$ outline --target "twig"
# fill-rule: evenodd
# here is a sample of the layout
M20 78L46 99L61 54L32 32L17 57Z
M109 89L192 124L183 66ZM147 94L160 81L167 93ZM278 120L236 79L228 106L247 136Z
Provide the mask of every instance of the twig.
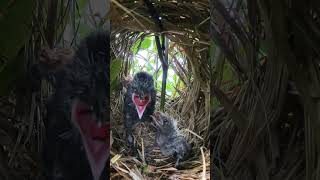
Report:
M202 179L202 180L206 180L206 164L205 157L203 149L203 147L200 148L201 151L203 163Z

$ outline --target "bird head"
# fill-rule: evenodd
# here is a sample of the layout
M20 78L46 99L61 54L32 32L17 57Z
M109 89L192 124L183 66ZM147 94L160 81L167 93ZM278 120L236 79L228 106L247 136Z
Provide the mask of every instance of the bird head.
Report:
M131 99L134 104L136 108L137 114L138 112L139 119L141 119L145 111L147 106L151 103L153 97L154 91L155 93L153 77L149 74L145 72L138 72L134 77L132 82L131 85L132 90Z
M72 96L71 120L80 133L91 169L94 179L99 179L109 155L110 143L110 121L107 115L110 89L109 91L109 53L109 38L107 34L101 33L96 34L88 37L81 43L76 55L75 58L74 64L70 66L70 76L65 76L70 78L69 81L72 86Z
M94 180L98 179L101 175L109 156L110 142L110 121L107 115L108 113L109 96L110 92L109 87L109 36L105 33L99 32L89 36L82 41L71 61L62 66L57 69L50 71L50 75L53 85L55 88L55 101L60 105L61 109L71 121L74 132L79 132L81 139L91 170ZM38 71L42 73L46 71Z
M155 112L151 117L157 130L161 133L164 134L169 135L173 133L176 133L177 127L177 123L173 118L168 116L163 113L159 112Z

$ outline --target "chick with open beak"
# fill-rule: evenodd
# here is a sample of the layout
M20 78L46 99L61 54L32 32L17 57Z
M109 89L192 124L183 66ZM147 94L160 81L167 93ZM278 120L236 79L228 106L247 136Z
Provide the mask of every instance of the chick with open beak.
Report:
M156 137L156 143L159 148L160 146L160 149L161 153L165 156L171 156L171 155L175 156L176 160L175 167L178 167L179 163L180 160L184 159L188 156L191 151L191 147L190 145L186 140L179 132L178 128L177 127L177 122L173 118L168 116L163 113L157 112L156 112L151 116L153 120L155 126L157 130Z
M96 32L83 39L78 47L76 52L69 61L62 65L53 67L49 64L43 64L35 65L34 68L40 74L40 78L45 78L49 80L55 89L54 93L50 98L47 105L47 116L44 121L46 131L44 141L43 151L44 173L45 179L50 180L67 180L71 179L84 180L96 180L109 178L107 171L110 152L110 139L109 135L110 129L110 120L108 116L110 90L109 85L109 36L107 32Z
M123 110L124 118L124 122L126 130L127 140L130 147L131 145L131 149L136 154L136 149L134 145L133 133L132 132L134 127L137 123L147 121L151 121L150 117L153 113L155 108L156 98L156 92L152 75L145 72L139 72L135 74L135 75L132 81L128 84L128 88L127 92L125 96Z

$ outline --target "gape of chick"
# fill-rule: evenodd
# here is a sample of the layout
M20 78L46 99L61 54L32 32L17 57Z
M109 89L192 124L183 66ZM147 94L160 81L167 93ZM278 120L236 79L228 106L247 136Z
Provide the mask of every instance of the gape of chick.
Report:
M106 113L108 108L107 104L109 101L109 75L108 71L109 55L109 38L107 33L94 33L82 41L71 61L55 70L50 69L49 74L42 74L42 77L47 77L54 87L55 91L48 103L47 112L47 117L45 121L46 133L43 152L45 175L46 179L51 180L70 180L74 179L81 180L90 180L107 179L106 166L106 162L109 157L110 141L109 133L110 129L109 120ZM47 66L39 64L38 67L42 73L47 72L43 68Z
M132 81L128 84L128 88L127 92L125 96L123 110L124 118L124 122L126 130L126 134L128 143L134 153L136 153L136 150L134 146L134 140L132 131L135 125L139 122L147 121L151 121L150 115L152 115L155 109L156 97L156 90L155 90L153 77L149 74L145 72L139 72L135 74L135 75Z
M151 116L154 122L155 126L157 130L156 137L156 143L159 148L160 146L160 150L161 152L164 156L168 156L172 155L175 156L176 160L175 167L178 167L179 163L179 161L184 159L184 158L188 156L191 150L191 146L181 134L180 134L178 129L176 120L164 114L159 112L155 112L153 116Z

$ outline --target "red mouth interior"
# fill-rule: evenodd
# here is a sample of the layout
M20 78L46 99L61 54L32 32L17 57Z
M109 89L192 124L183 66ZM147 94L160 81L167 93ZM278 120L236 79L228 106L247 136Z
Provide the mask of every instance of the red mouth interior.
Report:
M89 107L84 104L80 103L79 104L76 110L76 119L82 132L87 135L93 139L100 140L104 140L108 138L109 138L108 130L110 129L110 125L104 124L99 126L95 119L93 115L93 113L89 108Z
M72 114L74 122L79 129L86 151L87 156L89 161L92 172L94 177L99 177L105 165L106 160L109 155L110 143L110 123L98 124L94 113L87 104L79 101L76 101L73 106L73 110Z
M138 106L146 106L146 105L149 101L149 96L146 96L142 99L140 99L138 95L134 95L134 103Z
M137 112L139 117L139 119L141 119L143 115L147 105L150 101L150 99L148 95L143 97L141 100L140 97L134 93L132 95L132 100L134 103L136 107Z

